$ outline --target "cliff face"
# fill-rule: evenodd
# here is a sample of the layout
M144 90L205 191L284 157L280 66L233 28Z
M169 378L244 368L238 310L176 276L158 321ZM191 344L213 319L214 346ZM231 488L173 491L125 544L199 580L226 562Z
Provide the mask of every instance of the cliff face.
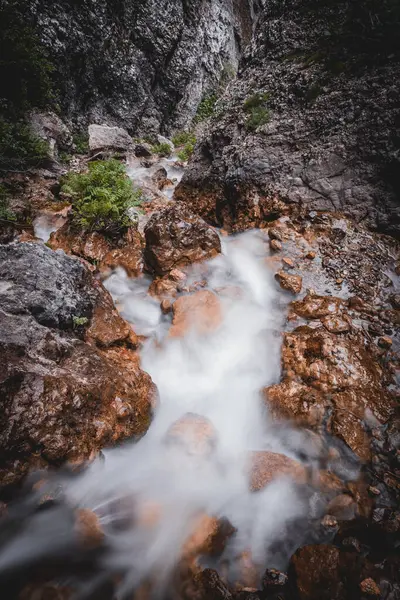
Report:
M236 70L241 50L252 34L253 0L144 0L140 2L132 0L107 0L100 2L93 0L61 0L49 3L45 0L12 2L34 26L47 50L55 69L53 75L58 89L62 113L70 120L85 125L89 122L105 122L126 127L132 134L142 134L160 131L167 134L171 129L181 128L192 118L202 97L214 89L221 77Z
M400 98L398 82L400 73L398 39L400 11L397 3L391 0L335 1L319 2L312 0L268 0L262 9L253 40L241 62L238 79L227 91L221 103L221 111L210 125L194 156L177 195L212 222L240 229L275 217L283 203L301 205L308 209L341 211L382 231L398 234L400 229L399 192L399 152Z

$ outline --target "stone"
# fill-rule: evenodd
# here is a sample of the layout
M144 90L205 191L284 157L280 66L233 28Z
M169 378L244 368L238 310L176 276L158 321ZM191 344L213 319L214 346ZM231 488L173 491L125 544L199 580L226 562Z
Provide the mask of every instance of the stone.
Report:
M312 251L308 252L305 256L306 259L313 260L316 258L316 252Z
M147 158L152 156L152 150L151 145L144 142L143 142L136 144L134 148L134 153L136 157L143 158Z
M182 555L184 559L193 558L197 558L201 555L212 556L217 556L221 555L230 537L235 531L229 521L222 519L220 520L214 517L210 517L209 515L203 514L196 519L193 526L193 531L186 541L182 551Z
M95 548L101 545L104 539L105 535L98 518L94 512L88 509L78 509L75 513L75 531L81 545L86 548Z
M121 440L145 433L150 423L155 397L155 387L148 375L141 370L139 357L132 348L131 329L115 311L110 296L103 287L79 261L60 252L54 252L42 244L21 243L0 247L0 349L3 359L0 366L1 411L0 418L0 446L2 457L0 465L0 487L16 483L31 469L72 460L89 458L96 450ZM87 319L78 329L76 319Z
M276 240L282 242L283 240L282 230L280 228L276 227L268 229L268 235L271 240Z
M351 322L350 317L344 318L337 316L326 316L321 319L321 322L328 331L332 333L344 333L350 331L351 327Z
M290 292L295 295L300 293L302 288L302 277L298 275L292 275L283 271L279 271L275 276L275 278L279 283L282 288Z
M362 593L369 596L380 596L381 594L380 588L372 578L365 578L360 584L360 588Z
M297 592L300 600L330 600L342 598L341 591L343 586L340 575L339 568L339 551L336 547L325 544L311 545L300 548L291 559L291 563L295 573Z
M283 588L287 584L288 580L288 576L283 572L276 569L266 569L266 570L262 578L262 589L268 591Z
M163 299L160 304L161 310L163 314L169 314L172 310L172 304L171 300L167 299Z
M271 249L271 250L276 252L282 250L282 246L281 242L276 239L271 239L269 244Z
M284 266L291 269L295 267L295 265L292 259L285 257L282 260Z
M161 190L164 186L167 180L167 170L163 167L158 168L153 174L151 178L152 180L156 185L159 190Z
M208 455L212 453L216 446L217 442L217 433L211 422L205 417L191 413L188 413L173 423L168 430L165 436L165 443L168 445L175 445L185 449L189 454L196 455Z
M176 204L152 215L145 228L146 245L144 255L145 261L148 269L160 275L167 273L177 267L181 267L199 261L214 257L222 250L218 235L214 229L206 224L201 218L187 210L184 206Z
M173 152L175 148L173 142L164 136L163 136L159 134L157 136L157 140L158 144L167 144L172 152Z
M129 151L133 146L133 140L126 130L120 127L111 127L104 125L91 124L88 129L89 135L89 148L92 154L105 150Z
M251 491L255 492L263 489L276 478L281 477L290 477L299 483L304 483L307 478L307 474L303 465L297 461L290 458L282 454L266 451L254 451L249 454L248 462L249 474L249 484Z
M391 338L387 336L383 336L378 339L378 344L381 348L388 349L392 347L393 342Z
M173 312L173 318L172 325L169 331L169 338L182 337L191 331L201 335L213 332L220 324L222 319L221 306L219 298L212 292L208 290L201 290L189 295L182 296L175 301L172 308Z
M49 157L56 159L59 151L71 151L73 146L73 141L71 133L63 121L54 113L50 111L46 112L41 112L34 110L28 116L29 125L34 135L45 141L49 144Z
M350 495L346 494L341 494L337 496L328 504L327 509L328 514L333 516L337 519L342 520L350 520L354 518L356 513L356 505L353 499Z
M233 596L225 584L220 578L216 570L206 568L196 578L201 590L203 591L202 599L207 600L232 600Z
M340 298L329 296L321 296L314 294L307 293L307 295L301 300L292 302L290 306L294 313L302 317L308 319L320 319L323 317L328 317L335 316L342 310L343 302Z

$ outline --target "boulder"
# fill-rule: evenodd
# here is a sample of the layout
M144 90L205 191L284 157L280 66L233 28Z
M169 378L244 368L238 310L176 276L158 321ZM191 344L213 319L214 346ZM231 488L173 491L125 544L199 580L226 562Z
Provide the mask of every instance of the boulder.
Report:
M300 548L292 558L291 562L294 570L298 596L300 600L339 600L346 597L344 591L344 585L341 578L339 567L339 549L330 545L322 544L320 545L311 545Z
M173 313L173 318L172 325L169 331L169 337L182 337L191 330L199 334L206 334L215 330L222 321L221 304L219 298L212 292L208 290L201 290L190 295L182 296L175 301L172 307Z
M249 460L249 483L251 491L258 491L263 489L276 478L281 477L290 477L299 483L305 483L307 475L305 467L297 461L290 458L285 455L268 451L255 451L250 453Z
M300 293L302 288L302 280L301 276L297 275L293 275L288 273L284 271L279 271L275 276L275 278L278 282L282 288L290 292L295 295Z
M200 415L188 413L173 423L168 430L165 437L165 443L169 445L177 445L182 448L186 449L189 454L210 455L217 444L217 433L211 422L206 418Z
M0 367L0 446L2 457L0 465L0 485L15 484L29 469L60 464L67 460L84 460L103 447L122 439L145 433L150 422L155 388L149 376L140 369L139 357L134 349L135 337L131 329L116 312L109 294L79 261L40 244L22 243L0 247L0 349L3 358Z
M49 144L49 156L52 158L57 158L59 150L69 151L72 150L73 145L73 141L71 133L68 128L56 114L50 111L46 112L41 112L34 110L29 115L29 121L30 127L34 135L45 141Z
M176 204L154 214L150 219L145 228L146 247L144 255L146 264L149 270L162 275L177 267L186 265L216 256L221 250L220 240L216 231L205 223L201 218L187 210L183 205Z
M115 150L124 152L130 150L133 146L133 140L126 130L120 127L110 127L103 125L91 124L93 125L89 125L89 148L92 153L96 153L105 150Z

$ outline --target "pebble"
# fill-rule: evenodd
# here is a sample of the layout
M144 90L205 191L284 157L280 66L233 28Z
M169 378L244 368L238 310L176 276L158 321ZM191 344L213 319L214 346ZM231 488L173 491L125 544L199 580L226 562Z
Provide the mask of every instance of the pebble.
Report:
M282 236L281 231L277 228L270 228L268 231L269 238L272 240L277 240L281 242L282 240Z
M309 259L310 260L314 260L316 256L316 253L313 251L308 252L305 256L305 258Z
M360 584L360 588L362 592L363 593L367 595L374 596L380 596L380 588L372 578L368 578L363 580Z
M388 336L383 336L379 338L378 343L378 344L381 348L388 349L392 346L392 339Z
M289 268L294 268L295 266L295 265L292 259L285 257L282 260L283 264Z
M282 245L281 242L275 239L271 239L273 240L270 240L270 246L271 250L275 251L279 251L282 249Z

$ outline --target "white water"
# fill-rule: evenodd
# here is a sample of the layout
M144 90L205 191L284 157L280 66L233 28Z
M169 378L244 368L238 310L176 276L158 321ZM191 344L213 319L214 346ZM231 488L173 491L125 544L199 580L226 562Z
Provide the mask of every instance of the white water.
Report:
M260 395L261 388L278 381L280 373L280 333L282 329L283 311L278 305L279 297L272 275L265 264L266 244L259 233L248 233L229 239L223 237L223 254L206 265L194 267L189 274L190 281L206 278L208 290L218 290L222 308L222 323L213 331L204 335L193 329L180 339L166 337L170 321L161 313L158 303L147 294L148 280L131 281L119 270L106 283L125 317L133 323L137 332L150 336L142 350L142 366L151 376L159 391L159 405L148 433L137 443L105 452L105 461L96 461L79 477L62 483L69 505L93 509L100 518L111 551L103 556L102 571L121 573L120 595L151 577L160 591L168 585L168 578L181 555L183 545L195 527L199 516L227 517L237 530L225 553L231 561L244 550L251 550L254 559L262 565L274 566L279 562L271 550L273 543L285 537L285 528L309 511L308 503L300 499L294 483L287 479L278 479L256 494L249 491L247 467L250 450L267 449L288 454L284 439L270 423ZM32 552L52 555L62 549L64 543L57 534L57 523L47 519L45 526L36 519L0 556L0 570L29 560ZM188 446L166 443L166 436L171 424L188 413L194 413L208 419L216 431L216 446L211 453L196 453L190 439ZM150 524L140 520L140 515L150 506L157 506L157 518ZM302 446L302 438L290 439L294 449ZM115 525L122 520L127 521L122 528Z

